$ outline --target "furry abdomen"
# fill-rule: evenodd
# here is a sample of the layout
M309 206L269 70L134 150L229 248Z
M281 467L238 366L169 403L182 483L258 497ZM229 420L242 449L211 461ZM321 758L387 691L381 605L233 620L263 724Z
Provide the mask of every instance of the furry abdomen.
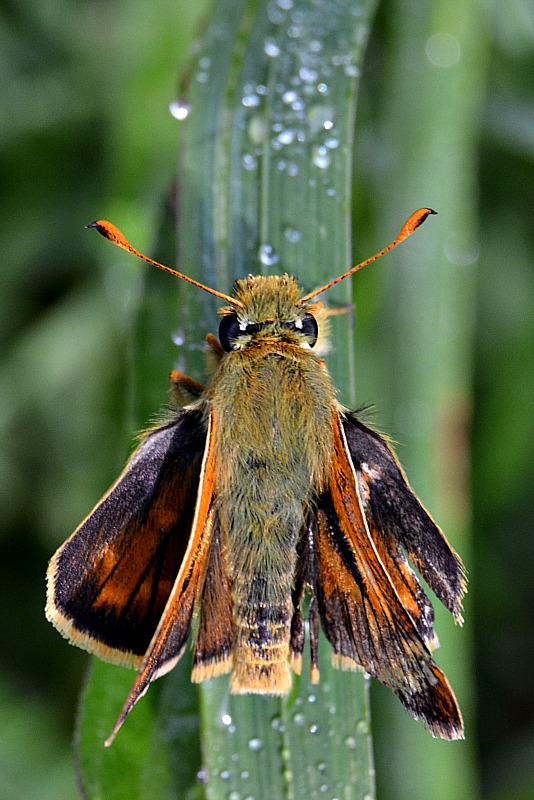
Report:
M220 364L211 399L217 425L215 499L221 534L221 544L226 554L233 610L234 630L232 691L284 694L290 689L289 641L297 542L312 496L326 486L332 446L332 409L334 394L329 377L321 362L309 351L289 343L263 342L229 354Z

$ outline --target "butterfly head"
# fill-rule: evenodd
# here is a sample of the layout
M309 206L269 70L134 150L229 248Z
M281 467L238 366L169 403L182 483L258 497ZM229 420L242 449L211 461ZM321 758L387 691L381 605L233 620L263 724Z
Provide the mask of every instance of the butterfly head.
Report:
M236 303L221 309L222 320L219 329L219 337L223 349L228 352L245 348L251 344L266 341L284 341L298 345L305 349L313 348L318 338L318 322L312 311L318 304L303 303L297 280L287 275L280 276L249 276L245 279L236 281L235 288L235 297Z

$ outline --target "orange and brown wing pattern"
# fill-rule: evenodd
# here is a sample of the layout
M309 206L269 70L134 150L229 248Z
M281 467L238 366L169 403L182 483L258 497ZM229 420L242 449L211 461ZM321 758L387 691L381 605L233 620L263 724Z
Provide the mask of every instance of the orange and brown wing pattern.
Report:
M462 720L454 695L444 675L433 661L425 639L431 640L431 620L415 622L422 608L426 610L428 602L414 585L412 578L404 567L393 567L393 556L382 543L377 546L364 513L365 504L361 500L355 470L340 419L336 412L334 424L334 450L330 490L318 498L312 528L314 539L315 564L311 572L322 625L334 651L334 664L347 669L361 668L394 690L406 709L416 718L422 718L433 735L451 739L461 738L463 734Z
M422 636L429 627L424 618L429 611L430 604L423 595L417 600L418 588L404 556L404 551L438 598L451 612L458 623L462 623L462 600L466 590L465 572L460 558L451 547L438 527L413 492L392 451L381 436L364 425L353 415L347 415L342 422L348 451L358 482L358 487L365 513L373 533L375 544L389 565L399 564L399 571L395 583L401 593L414 592L414 599L419 608L420 614L414 607L415 621L420 623Z
M133 666L140 664L159 623L185 554L193 520L202 460L206 444L206 422L200 411L180 411L174 421L150 432L132 456L122 474L104 497L51 560L48 572L47 618L72 642L110 662Z
M192 682L201 682L215 676L230 672L232 668L232 654L234 634L234 625L227 555L222 545L218 520L215 516L209 549L204 569L205 575L201 582L202 592L199 605L201 610L194 648Z
M215 453L213 444L215 433L215 420L212 413L209 422L199 480L192 525L181 564L157 627L145 654L136 678L112 731L105 744L109 746L128 715L136 703L146 692L152 682L172 669L183 653L191 624L192 615L202 590L206 574L204 567L216 525L216 514L214 508L213 495L215 480Z

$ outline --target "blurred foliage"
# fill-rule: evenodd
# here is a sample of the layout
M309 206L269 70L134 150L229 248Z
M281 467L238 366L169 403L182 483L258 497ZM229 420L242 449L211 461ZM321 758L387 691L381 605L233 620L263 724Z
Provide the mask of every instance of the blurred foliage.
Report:
M128 365L131 323L143 277L83 228L94 217L120 218L127 229L135 229L137 244L147 249L158 220L160 203L175 173L177 123L166 109L177 93L177 81L204 6L157 0L153 3L110 2L3 2L0 14L0 83L2 90L1 156L2 211L0 226L4 255L0 276L2 356L0 367L0 475L2 506L0 589L4 609L0 633L1 672L0 715L9 728L0 743L0 796L6 800L76 797L71 748L76 704L88 658L67 645L43 620L44 573L49 555L116 475L131 444ZM166 400L168 363L160 369L161 403Z
M2 103L0 170L2 190L0 233L4 255L1 273L0 444L1 529L0 534L0 715L4 723L0 746L0 796L6 800L75 798L70 747L77 698L87 658L64 643L43 617L46 560L118 473L131 441L131 325L142 283L141 272L82 228L94 217L110 217L135 234L135 245L150 251L162 201L175 173L177 124L165 109L176 94L179 70L183 67L203 5L166 0L89 2L5 0L0 11L0 80ZM531 219L534 204L534 16L530 0L514 0L505 4L481 4L485 22L464 35L488 40L488 80L477 145L479 234L474 253L477 265L472 442L472 473L474 530L468 631L473 638L476 669L476 702L474 728L483 796L489 800L526 800L534 797L534 698L531 659L534 625L533 583L534 373L534 237ZM388 42L396 17L411 0L385 0L368 50L356 144L355 243L358 255L367 255L387 238L380 211L390 168L383 142L396 137L396 129L375 136L387 78L394 71L403 81L405 64L392 62ZM384 303L384 280L379 270L359 276L359 366L365 399L378 400L384 380L365 364L384 357L375 321ZM160 374L161 402L165 402L168 364L154 365L155 382ZM398 208L400 220L412 208Z

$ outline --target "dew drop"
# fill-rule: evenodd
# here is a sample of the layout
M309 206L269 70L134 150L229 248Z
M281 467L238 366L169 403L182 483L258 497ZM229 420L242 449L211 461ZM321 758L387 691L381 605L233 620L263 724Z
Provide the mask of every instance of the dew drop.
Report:
M260 263L266 266L272 266L279 261L279 256L274 250L272 246L267 244L262 244L259 249L259 257Z
M179 329L177 329L171 334L171 338L174 344L178 346L180 346L184 345L185 339L183 330Z
M279 134L277 138L280 143L285 145L290 144L294 141L295 137L295 131L290 129L285 129Z
M428 60L435 66L443 68L449 68L455 65L460 60L461 54L461 48L458 39L454 36L445 32L438 32L429 38L425 45L425 50Z
M445 254L449 262L455 265L463 267L475 264L478 259L480 251L479 243L474 239L469 239L460 235L450 237L445 244Z
M298 712L293 715L293 720L296 725L300 726L304 725L305 721L305 716L302 712Z
M242 780L246 780L250 777L250 773L246 770L243 770L240 774L240 776Z
M349 736L345 738L344 743L347 748L351 750L355 749L357 745L357 741L356 741L355 737Z
M231 791L228 795L228 800L241 800L241 796L239 792L234 790L235 791Z
M333 136L328 138L325 142L325 146L329 149L335 149L339 146L340 142L338 138Z
M172 116L177 120L182 121L186 119L189 115L191 110L191 104L185 100L177 99L179 100L172 101L169 105L169 110Z
M367 735L369 732L369 727L367 722L364 718L357 723L356 728L357 732L361 734Z
M317 699L316 695L312 694L311 693L308 697L308 702L310 703L314 703L318 700Z
M254 752L258 752L262 750L263 744L262 740L258 738L254 738L249 740L248 745L249 749Z
M332 106L328 105L324 105L321 103L317 103L309 108L307 116L309 129L312 136L317 134L322 130L331 130L333 127L334 110Z
M286 729L285 725L280 717L274 717L272 721L271 722L271 726L273 730L281 734L283 734L284 733Z
M296 243L300 241L302 237L302 233L297 229L288 227L284 229L284 236L287 241L291 243Z
M325 83L322 82L317 85L317 89L319 93L324 94L328 92L328 87L326 83Z
M296 101L298 97L297 91L291 89L285 91L282 95L282 99L284 103L290 105Z
M247 171L253 171L257 166L257 160L255 156L251 154L244 154L242 157L242 164L243 168Z
M264 40L264 51L267 56L271 58L277 58L280 54L280 48L274 39L268 38Z
M310 733L315 734L319 732L319 726L316 724L312 724L309 729L310 731Z
M359 67L353 64L349 64L344 67L344 72L347 77L351 77L356 78L360 75L360 71Z
M220 778L225 781L229 780L229 779L231 776L231 772L228 770L222 770L220 773Z
M299 71L299 76L303 82L308 83L313 83L317 80L318 76L317 70L307 67L302 66Z
M270 23L274 25L280 25L284 20L283 13L278 7L271 3L267 4L267 11Z
M312 153L312 161L314 165L320 169L326 169L330 166L331 160L331 156L327 151L326 147L322 146L318 146L313 148Z
M241 101L242 105L246 108L253 108L258 107L260 103L260 99L257 94L251 93L252 94L247 94L243 96Z

